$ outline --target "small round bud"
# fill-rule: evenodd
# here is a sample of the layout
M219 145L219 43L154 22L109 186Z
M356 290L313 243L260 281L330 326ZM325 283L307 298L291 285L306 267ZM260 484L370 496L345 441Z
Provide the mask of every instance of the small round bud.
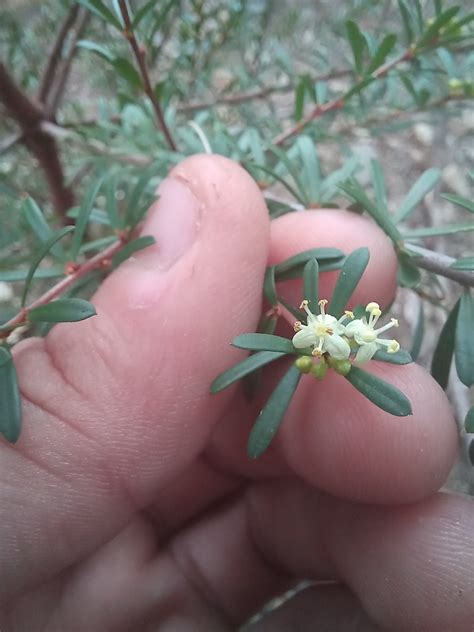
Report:
M352 365L350 361L348 360L335 360L332 367L335 371L341 375L345 376L350 372Z
M321 362L314 363L311 368L311 373L316 379L320 380L324 379L325 376L328 370L328 365L323 361L319 361Z
M295 361L295 365L301 373L306 374L310 373L311 369L312 369L313 365L312 359L308 356L301 356Z

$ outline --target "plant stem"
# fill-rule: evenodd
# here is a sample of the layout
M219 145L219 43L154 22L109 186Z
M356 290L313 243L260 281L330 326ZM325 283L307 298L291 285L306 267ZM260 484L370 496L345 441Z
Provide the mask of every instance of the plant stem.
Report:
M169 146L173 151L177 151L177 147L173 138L168 128L160 105L153 90L145 61L145 52L138 43L134 33L129 14L126 0L119 0L120 9L125 26L124 35L128 40L135 56L139 68L143 83L144 90L151 102L159 124Z
M405 242L403 246L417 256L413 261L418 267L453 280L466 287L474 287L474 272L459 270L449 267L454 263L455 259L443 254L435 252L419 246Z
M0 331L0 340L7 337L12 330L26 323L28 318L28 311L39 306L47 304L62 294L83 277L95 269L110 265L110 259L128 242L128 236L124 236L79 266L25 308L21 310L12 318L1 326Z

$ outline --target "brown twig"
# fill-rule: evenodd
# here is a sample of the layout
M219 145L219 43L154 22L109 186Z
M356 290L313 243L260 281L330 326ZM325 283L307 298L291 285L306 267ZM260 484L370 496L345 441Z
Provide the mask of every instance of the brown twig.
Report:
M12 318L0 327L0 340L7 337L12 330L28 322L28 310L47 304L65 292L75 283L93 270L101 268L108 265L115 254L119 252L128 241L128 237L124 236L99 253L89 259L83 264L78 266L68 275L57 283L25 308L21 310Z
M10 116L19 124L24 142L37 159L45 174L51 194L55 210L65 224L70 222L66 215L66 211L74 205L74 197L71 189L65 185L63 172L59 157L57 145L53 137L45 133L40 128L41 124L44 119L44 112L41 106L30 99L16 84L3 63L0 62L0 101L5 107Z
M418 267L455 281L466 287L474 287L474 272L455 269L450 266L456 261L452 257L409 243L405 243L405 247L415 255L414 261Z
M45 103L51 87L58 66L60 61L63 48L66 38L70 30L76 21L79 10L79 5L74 3L69 10L63 23L58 33L43 73L38 92L38 99L41 103Z
M140 72L143 83L144 90L151 102L160 127L166 139L167 143L172 150L176 151L177 147L167 125L160 105L153 90L145 61L145 51L138 43L133 30L127 5L126 0L119 0L120 11L125 25L124 35L128 40L135 56Z
M354 89L361 86L369 80L373 81L385 76L391 70L402 63L411 60L414 56L414 52L413 48L408 48L403 54L389 62L385 63L367 77L361 79L343 96L323 104L318 104L305 116L295 125L284 132L275 137L273 141L273 145L281 145L287 140L302 131L304 127L314 120L326 114L343 108L349 95L353 93Z

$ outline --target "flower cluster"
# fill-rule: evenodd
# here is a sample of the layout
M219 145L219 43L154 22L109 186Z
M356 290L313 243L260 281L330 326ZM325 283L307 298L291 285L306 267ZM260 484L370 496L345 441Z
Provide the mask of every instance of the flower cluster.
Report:
M380 333L398 325L398 321L394 318L387 324L379 328L375 328L382 313L378 303L370 302L366 307L367 316L355 320L353 312L347 311L338 319L334 316L326 313L325 308L328 301L324 299L319 301L319 314L315 315L309 309L307 300L303 301L300 306L307 314L307 324L302 324L299 320L295 323L294 328L296 332L292 340L294 347L298 349L312 348L312 355L326 360L330 366L342 368L340 372L346 373L350 368L348 361L354 353L354 363L359 365L368 362L380 348L385 348L388 353L395 353L401 348L397 340L389 340L379 337ZM307 361L302 360L300 369L305 373L310 367Z

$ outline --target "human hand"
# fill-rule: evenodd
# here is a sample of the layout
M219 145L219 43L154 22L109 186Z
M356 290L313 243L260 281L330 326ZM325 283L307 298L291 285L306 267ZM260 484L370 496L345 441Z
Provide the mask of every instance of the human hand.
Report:
M29 339L14 349L23 401L24 431L17 445L0 444L0 629L4 632L206 631L234 629L271 598L301 579L339 580L341 584L308 588L256 625L254 630L371 630L463 632L474 631L474 508L471 501L452 495L434 494L447 476L456 448L456 430L445 395L424 370L413 364L401 367L372 362L369 369L401 389L412 402L413 416L401 419L380 411L337 375L329 375L322 384L304 377L275 442L262 459L252 463L245 455L245 442L261 402L248 404L237 387L212 398L208 389L214 377L240 357L228 344L236 334L255 329L261 305L261 284L268 257L273 262L314 246L334 246L348 252L360 246L370 247L371 259L354 301L389 303L395 289L396 260L390 243L376 226L360 216L337 210L290 214L270 223L257 185L238 167L223 157L197 156L182 162L161 187L161 198L152 208L143 232L155 236L158 244L125 263L105 281L93 300L99 316L81 323L57 325L46 339ZM321 282L320 296L330 296L334 280L331 272ZM288 295L300 290L291 282Z

